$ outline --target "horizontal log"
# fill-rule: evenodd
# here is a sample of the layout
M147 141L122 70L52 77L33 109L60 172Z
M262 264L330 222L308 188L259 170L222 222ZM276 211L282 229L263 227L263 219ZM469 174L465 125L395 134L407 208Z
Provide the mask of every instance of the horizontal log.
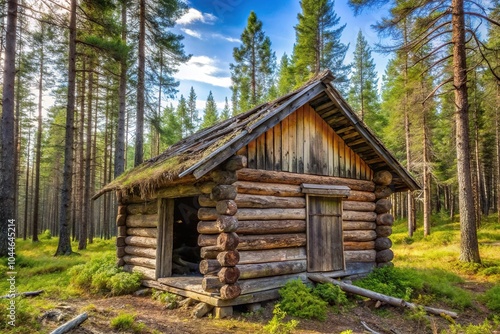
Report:
M358 230L354 231L344 231L343 233L344 237L344 241L352 241L356 242L371 241L375 240L377 237L376 231L372 230Z
M221 299L226 300L228 300L233 299L241 295L241 290L238 284L227 284L220 288L220 295Z
M377 234L378 237L389 237L392 233L392 227L390 226L377 226L375 230Z
M88 319L88 315L85 311L84 313L80 314L69 321L60 326L54 330L49 333L51 334L62 334L67 333L78 327L85 321Z
M394 222L394 218L392 214L388 213L385 213L377 215L376 220L377 225L382 226L392 226Z
M116 218L116 226L124 226L126 225L127 215L125 214L118 214Z
M262 195L242 194L238 194L235 199L234 199L238 208L305 208L306 202L304 197L288 197L270 196ZM217 203L213 200L206 196L200 196L199 201L200 205L204 207L215 207Z
M239 236L238 251L245 250L256 250L269 249L293 247L298 247L306 245L306 233L296 233L294 234L281 234L259 235L243 235ZM199 235L198 242L200 247L213 246L217 246L212 250L217 250L221 251L223 249L217 243L218 235Z
M356 242L352 241L345 241L344 244L344 250L371 250L375 249L375 242L373 241Z
M391 249L386 249L384 250L378 251L376 255L376 259L377 263L383 263L392 261L394 257L394 253L393 252Z
M392 189L390 187L386 186L376 186L374 193L376 198L376 199L387 198L393 193Z
M127 227L125 226L117 226L117 230L116 235L118 237L126 237L128 235L127 232Z
M219 185L230 185L237 181L237 177L235 171L229 171L215 170L209 173L215 183Z
M236 171L247 167L247 157L243 155L237 155L228 159L223 165L223 169L227 171Z
M239 264L262 263L273 262L287 261L296 260L304 260L307 258L306 251L306 247L293 247L291 248L272 249L266 250L255 250L239 251L240 257Z
M156 273L154 269L152 269L140 266L127 264L123 266L125 272L138 272L142 274L143 278L144 279L148 279L155 280L156 278Z
M237 282L239 277L240 277L240 271L238 267L222 267L218 273L217 275L220 281L226 284L233 284Z
M146 202L137 204L130 204L126 206L127 212L128 215L149 214L156 214L158 211L158 203L155 199L155 201Z
M241 295L249 294L261 291L280 288L284 286L288 281L296 279L300 279L305 282L308 280L305 274L291 274L289 275L284 275L268 277L257 278L251 279L239 280L238 283L241 289Z
M343 229L344 231L355 230L375 230L376 226L376 222L356 221L343 221Z
M219 216L220 215L227 215L234 216L238 210L238 206L237 206L235 201L233 200L221 200L216 203L216 210Z
M221 267L220 263L216 260L212 259L205 259L201 261L200 260L199 269L200 273L204 275L215 275L220 271Z
M348 201L343 201L343 209L345 210L352 211L373 212L375 211L376 205L376 204L372 202L356 201L352 201L346 200Z
M223 222L219 222L220 218L216 221L200 221L198 224L198 232L205 234L217 234L223 232L237 231L238 234L270 234L291 233L306 232L306 224L305 220L273 220L237 221L237 217L233 217L237 222L237 230L231 228L235 225L230 225L224 230Z
M385 170L381 170L376 172L373 177L373 182L378 185L385 186L387 186L391 184L393 179L392 175L389 171Z
M352 211L344 210L342 214L342 219L345 221L366 221L371 222L376 221L378 215L374 212L368 212Z
M127 235L134 236L139 236L155 238L158 236L158 229L156 228L127 228Z
M381 214L389 212L392 208L392 204L390 200L385 198L383 199L379 199L376 203L376 207L374 211L378 214Z
M376 196L373 192L361 191L351 190L346 200L351 201L356 201L373 202L376 200Z
M125 242L127 245L148 248L156 248L157 246L157 239L155 238L144 237L132 236L127 236L129 237L125 238Z
M150 215L128 215L126 219L126 226L129 227L157 227L158 225L158 215L156 214L152 214Z
M303 197L300 185L294 185L274 183L251 182L245 181L238 181L233 184L237 187L238 194L264 195L266 196L289 197Z
M132 246L126 246L125 249L125 253L131 255L139 256L154 259L156 258L156 249L152 248L147 248Z
M202 181L188 184L170 185L161 189L157 191L157 198L171 198L186 197L195 196L201 194L210 194L212 190L217 184L214 182Z
M222 233L218 235L217 240L217 245L221 250L226 251L231 251L236 249L240 241L240 239L238 235L234 232L230 232L228 233Z
M276 262L268 263L250 264L238 265L238 269L240 270L240 279L249 279L253 278L274 276L290 274L305 272L307 269L307 260L298 260L296 261Z
M201 201L207 198L215 203L216 201L221 200L229 199L233 200L236 198L237 194L237 190L236 186L232 185L216 185L212 190L210 196L200 196L199 200L201 206L204 206Z
M389 238L385 237L380 237L375 240L375 248L377 251L381 251L386 249L390 249L392 246L392 242Z
M156 268L156 261L157 260L148 258L135 256L127 255L126 254L123 258L126 264L133 265L154 269Z
M218 234L224 232L234 232L238 229L239 225L238 219L234 216L220 215L216 221L199 221L197 225L197 229L198 233L203 234Z
M240 221L245 220L269 220L292 219L292 220L299 219L305 219L306 215L305 208L274 208L262 209L258 208L252 209L246 208L242 208L237 210L236 216ZM198 218L201 220L216 220L218 215L217 216L217 211L213 208L200 208L198 211Z
M239 251L235 250L231 250L233 251L226 251L220 252L217 256L217 260L221 267L222 266L235 266L239 263L240 259Z
M370 191L374 191L375 184L371 181L351 179L336 177L322 176L284 172L268 171L245 168L238 171L237 170L238 180L242 181L267 182L299 185L303 183L321 184L330 185L341 185L348 186L351 190Z
M343 291L359 295L373 299L382 301L388 304L395 306L402 307L406 307L410 309L417 309L420 307L424 309L427 312L438 315L445 314L453 318L457 318L458 316L455 312L423 306L415 305L417 304L410 303L402 299L389 296L366 289L362 288L326 277L326 276L319 274L307 273L308 278L316 282L325 283L331 283L340 287Z
M204 259L216 259L219 253L223 252L222 251L219 247L215 245L216 246L201 246L200 253L200 257ZM217 244L216 243L216 237L215 240L213 243Z
M203 290L209 292L218 292L220 289L225 283L222 283L217 276L212 276L206 275L202 280L202 284L201 282L202 288Z
M344 258L346 262L375 262L376 260L376 251L374 250L348 250L344 251Z

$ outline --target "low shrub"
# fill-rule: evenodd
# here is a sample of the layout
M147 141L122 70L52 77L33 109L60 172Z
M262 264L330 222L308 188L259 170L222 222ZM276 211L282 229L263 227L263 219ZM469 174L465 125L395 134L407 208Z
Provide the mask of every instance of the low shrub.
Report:
M287 322L283 321L287 314L280 308L280 304L276 304L273 310L273 317L268 324L263 327L265 332L271 334L288 334L293 332L299 323L299 321L293 319Z
M300 279L288 281L284 287L279 290L279 293L281 297L280 305L280 309L290 315L308 319L318 319L323 321L326 319L327 307L328 303L312 293L312 288L304 284Z
M377 268L366 277L360 280L354 282L355 285L360 287L391 296L408 300L410 300L413 290L421 290L423 286L423 282L420 278L416 276L412 270L389 267L383 267L381 268Z
M332 306L338 308L349 303L346 295L344 291L340 289L341 288L330 283L323 283L321 284L317 284L312 293L317 296L323 300L327 302Z
M500 313L500 285L495 285L495 286L486 291L483 296L483 299L487 307L491 310Z
M492 334L497 333L497 329L499 329L500 324L499 319L495 318L492 322L487 319L482 323L477 325L472 324L466 325L468 326L458 324L454 324L450 325L449 329L440 333L445 334Z
M123 272L121 268L117 267L114 263L114 256L112 255L105 256L96 258L84 264L75 266L69 270L72 277L72 283L78 287L89 291L93 293L104 294L119 295L131 293L139 288L141 283L141 275L138 273L129 273Z

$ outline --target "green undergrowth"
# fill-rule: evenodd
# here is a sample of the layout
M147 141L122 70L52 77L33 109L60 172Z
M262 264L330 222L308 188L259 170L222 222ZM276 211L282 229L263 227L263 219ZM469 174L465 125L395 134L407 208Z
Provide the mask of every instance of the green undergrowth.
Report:
M14 269L15 273L15 288L18 293L42 290L45 291L36 297L16 297L16 328L9 327L5 318L6 312L0 312L0 332L19 333L26 333L43 332L37 319L45 311L54 308L62 301L81 296L83 292L80 288L71 283L71 268L86 263L97 257L115 254L115 239L109 240L94 239L94 243L88 245L87 249L78 251L78 242L72 242L73 254L68 256L54 256L57 248L58 238L51 235L49 231L45 231L38 236L40 241L36 242L29 240L16 239L16 252ZM8 294L10 285L7 275L8 270L6 258L0 258L0 296ZM0 308L5 309L8 305L10 299L0 299Z

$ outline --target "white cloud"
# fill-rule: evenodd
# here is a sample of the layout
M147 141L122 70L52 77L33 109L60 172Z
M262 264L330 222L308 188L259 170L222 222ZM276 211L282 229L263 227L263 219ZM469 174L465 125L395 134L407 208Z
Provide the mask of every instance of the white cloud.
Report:
M182 25L186 25L199 21L203 23L209 24L213 24L217 19L218 18L214 15L209 13L203 13L196 9L192 8L190 8L185 14L176 21L176 23Z
M241 43L241 40L236 38L228 37L230 36L225 36L221 34L212 34L212 37L226 40L227 41L233 43Z
M185 28L181 28L182 31L188 35L199 39L202 39L201 34L199 32L189 29Z
M179 71L175 75L175 77L180 80L190 80L200 82L208 83L216 86L228 88L231 86L231 77L222 75L224 69L217 67L217 61L207 56L193 56L187 63L183 64L179 67Z

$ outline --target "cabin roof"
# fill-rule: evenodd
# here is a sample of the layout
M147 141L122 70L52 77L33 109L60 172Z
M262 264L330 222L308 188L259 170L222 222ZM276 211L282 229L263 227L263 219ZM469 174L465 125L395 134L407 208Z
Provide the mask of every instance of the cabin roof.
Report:
M208 128L201 130L171 146L161 154L126 172L104 187L94 198L105 192L113 190L127 190L138 189L142 196L149 194L175 180L191 175L198 180L233 155L241 148L270 129L303 105L309 103L343 140L346 144L366 162L374 172L381 170L389 170L393 175L393 183L396 191L421 189L419 185L409 173L384 146L381 142L360 119L332 85L333 76L330 71L326 71L294 91L273 101L262 104L248 111L218 123Z

